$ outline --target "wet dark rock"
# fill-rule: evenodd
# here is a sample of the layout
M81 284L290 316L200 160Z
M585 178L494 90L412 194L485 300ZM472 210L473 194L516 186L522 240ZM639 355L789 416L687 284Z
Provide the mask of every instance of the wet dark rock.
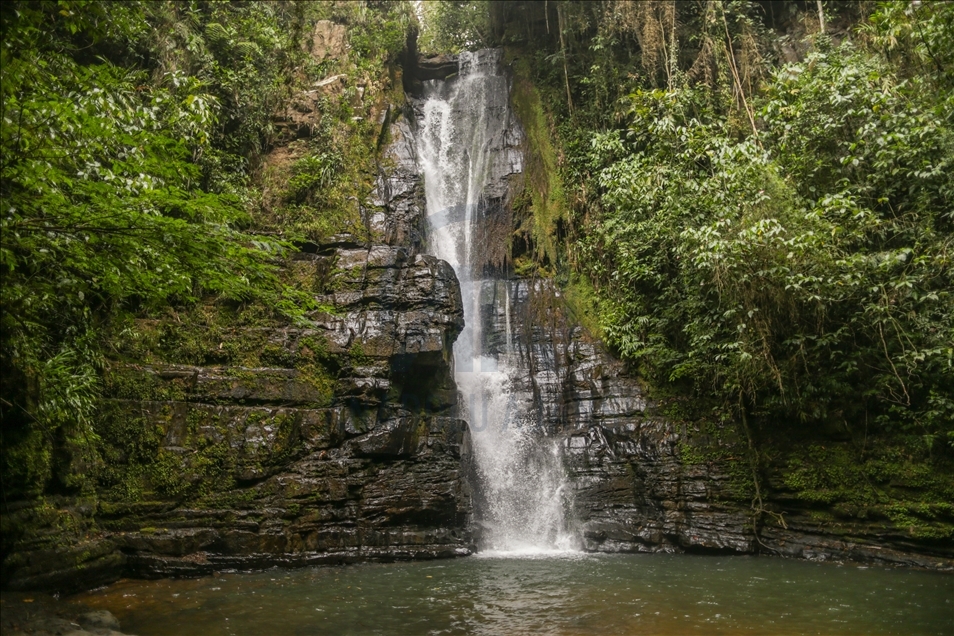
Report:
M383 152L384 159L378 173L375 190L367 207L368 223L372 233L385 244L405 246L414 254L421 252L427 232L427 219L422 178L417 167L417 160L411 123L406 116L404 107L391 106L384 115L381 138L389 140Z
M102 536L92 539L65 533L62 527L41 524L49 524L50 520L37 517L31 509L4 514L6 524L11 528L15 524L36 524L33 536L21 537L20 551L5 555L3 563L5 588L24 590L36 589L40 590L75 591L91 588L114 581L121 576L125 565L125 558L114 541ZM57 510L59 519L88 519L90 512L78 512L74 508L65 506Z
M493 328L484 334L487 351L503 351L509 329L518 357L518 397L529 416L522 424L563 440L564 462L572 487L568 500L584 550L602 552L682 551L704 553L761 553L817 560L844 560L954 570L954 552L948 547L913 542L895 530L884 530L873 524L846 522L836 525L816 520L811 511L792 508L766 494L766 508L785 511L786 529L770 518L762 519L757 540L753 528L750 488L736 466L744 457L715 458L701 463L692 459L693 438L662 415L633 372L575 324L557 290L549 281L514 280L489 283L482 297L487 301L483 311L492 317ZM509 296L512 323L506 324L505 296Z
M339 250L334 257L337 271L335 292L317 299L334 305L338 311L333 315L317 313L312 317L320 327L332 353L346 350L359 341L365 355L386 360L405 355L421 356L434 365L449 362L452 343L463 327L463 314L456 276L448 264L433 257L387 246L375 246L368 250Z
M120 631L120 623L112 613L106 610L98 610L85 613L79 616L78 621L81 626L88 631L99 630L109 630Z
M415 75L418 79L423 81L432 80L443 80L458 72L458 58L454 55L443 54L427 57L420 57L417 61L417 69Z
M119 622L109 611L93 610L81 603L64 600L41 593L31 592L30 594L4 591L0 599L2 610L0 614L0 633L12 636L24 635L37 636L123 636Z
M405 91L409 94L421 94L423 87L423 82L434 80L444 80L452 78L458 73L458 56L444 54L425 57L417 54L415 39L411 39L405 52L403 64L404 68L403 82Z

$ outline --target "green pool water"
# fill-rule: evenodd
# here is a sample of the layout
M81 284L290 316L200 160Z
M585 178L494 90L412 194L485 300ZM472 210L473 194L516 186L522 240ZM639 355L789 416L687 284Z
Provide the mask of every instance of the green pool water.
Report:
M125 580L76 598L85 604L112 611L120 620L124 631L142 636L240 634L299 635L322 634L502 634L954 634L954 574L753 557L714 557L691 555L604 555L553 553L522 556L485 554L455 560L223 574L199 579L144 581Z

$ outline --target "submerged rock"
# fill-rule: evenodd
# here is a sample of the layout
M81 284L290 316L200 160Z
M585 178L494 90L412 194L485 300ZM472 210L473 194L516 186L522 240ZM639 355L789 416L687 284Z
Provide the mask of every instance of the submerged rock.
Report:
M121 630L120 623L111 612L103 610L89 611L84 605L62 600L43 594L34 594L10 593L4 592L2 596L2 616L0 616L0 630L4 635L17 636L126 636Z
M79 624L85 629L90 631L99 630L107 630L120 631L120 623L113 614L106 610L98 610L85 613L78 617Z

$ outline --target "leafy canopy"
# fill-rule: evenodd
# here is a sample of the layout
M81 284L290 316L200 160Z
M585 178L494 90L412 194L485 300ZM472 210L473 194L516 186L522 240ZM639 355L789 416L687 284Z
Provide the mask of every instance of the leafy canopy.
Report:
M802 62L783 66L768 80L758 105L759 134L735 134L726 112L714 106L706 89L686 85L672 90L637 91L628 97L626 135L610 132L595 136L586 162L599 181L599 219L589 225L581 261L603 290L601 312L605 332L623 354L661 382L676 382L758 412L815 421L871 418L883 427L928 436L951 436L954 351L954 306L949 281L954 279L951 256L954 201L954 138L949 123L954 113L949 93L936 93L932 78L902 77L897 68L877 54L847 42L839 47L821 46Z
M275 273L287 243L248 233L248 178L250 162L261 147L264 122L274 109L280 64L267 69L272 51L300 51L280 23L295 17L278 15L271 4L240 6L199 3L65 2L6 4L2 13L0 163L0 256L2 331L4 480L43 486L50 474L49 446L60 439L89 443L99 387L103 327L118 314L186 303L209 295L235 302L260 301L291 318L298 318L309 300L280 283Z

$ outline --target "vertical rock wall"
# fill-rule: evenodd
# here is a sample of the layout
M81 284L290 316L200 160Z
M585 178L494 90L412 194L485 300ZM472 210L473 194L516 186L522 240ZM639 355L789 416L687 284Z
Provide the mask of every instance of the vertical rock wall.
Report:
M576 324L558 288L549 280L518 279L498 282L496 293L486 295L483 311L495 317L488 339L501 347L509 330L521 354L518 392L530 406L531 418L523 425L539 427L540 433L563 439L564 464L572 487L566 506L585 550L604 552L686 551L716 553L762 553L821 560L836 559L947 569L954 567L952 546L928 540L915 541L884 521L833 517L823 502L807 508L790 498L771 470L762 475L764 504L781 515L784 525L768 515L760 521L758 540L755 535L751 505L754 493L745 443L729 424L715 435L694 425L675 425L646 391L636 374ZM507 326L504 295L509 295L511 325Z

